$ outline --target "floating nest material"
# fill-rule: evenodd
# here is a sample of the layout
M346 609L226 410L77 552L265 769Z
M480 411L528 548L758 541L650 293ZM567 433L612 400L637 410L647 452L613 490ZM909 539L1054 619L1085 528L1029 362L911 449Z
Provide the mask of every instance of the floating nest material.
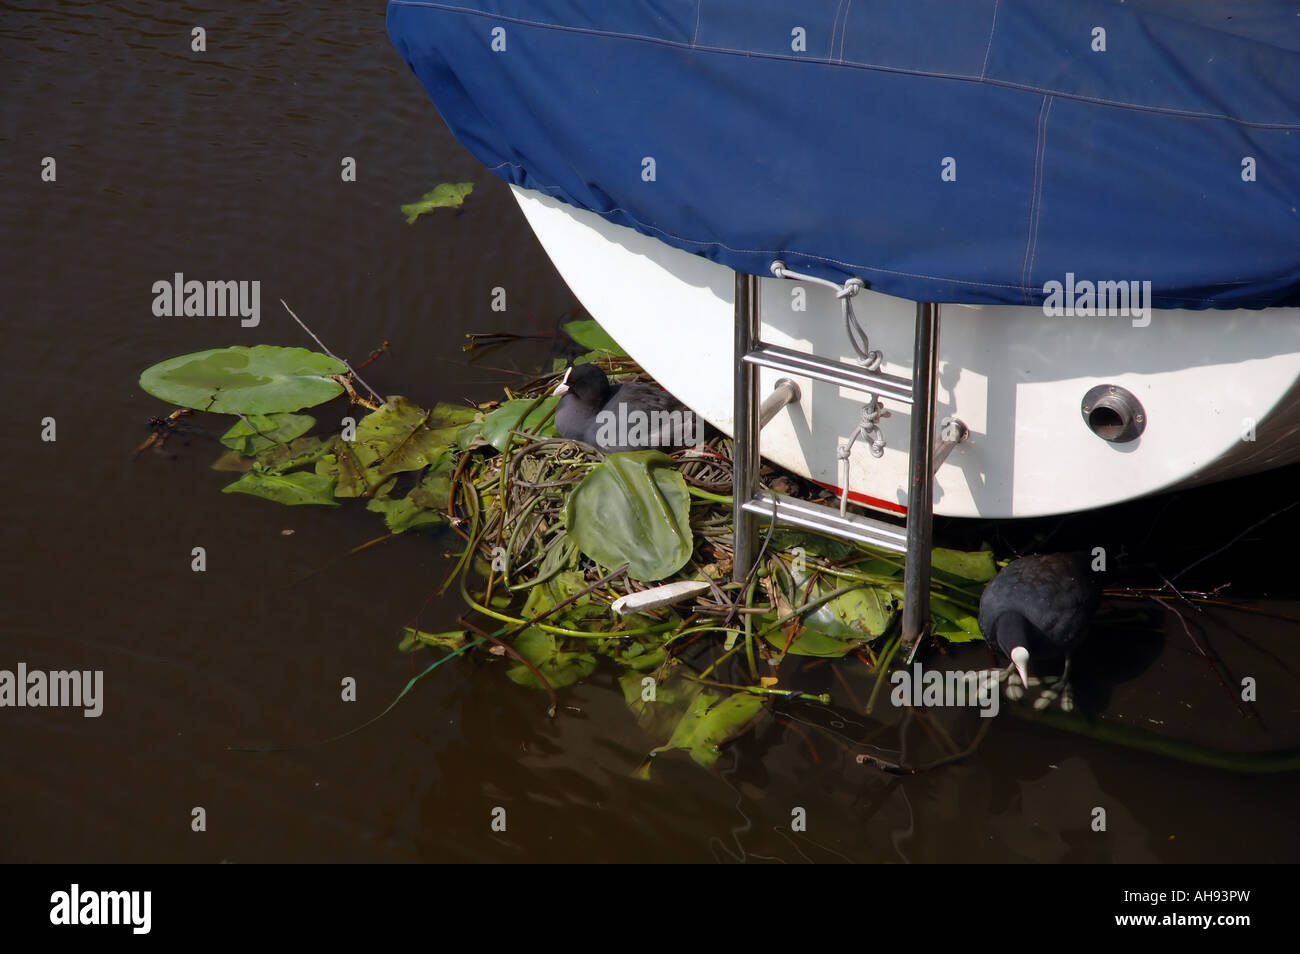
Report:
M611 663L634 718L661 744L651 754L680 748L704 766L766 713L802 734L819 733L866 762L893 771L913 771L962 758L976 746L992 720L950 711L876 705L898 646L903 561L899 556L801 531L768 528L755 567L742 582L732 581L732 445L724 436L670 456L654 451L612 454L557 436L551 426L560 367L485 405L418 407L400 397L364 399L354 387L364 381L342 360L297 348L260 347L211 350L168 360L143 372L142 388L184 409L151 420L152 436L137 451L162 449L170 436L195 429L190 411L221 411L237 419L218 439L228 450L213 466L240 475L224 492L253 494L282 504L334 506L355 498L383 517L389 535L444 528L460 537L443 590L457 587L468 608L450 632L405 631L401 649L429 648L438 656L400 695L445 661L473 652L504 658L511 681L547 692L554 716L561 691ZM997 571L991 552L938 549L932 555L931 629L940 646L980 639L976 617L980 590ZM1300 763L1293 752L1264 757L1213 752L1120 727L1043 714L1052 724L1199 763L1257 771L1287 770ZM370 411L335 434L310 434L317 421L300 411L343 394ZM592 322L584 322L597 350L579 357L624 380L644 375ZM795 476L768 468L760 475L765 488L812 500L830 495ZM805 673L829 667L854 706L834 708L825 682L809 685ZM619 612L627 599L676 583L675 592L633 612ZM892 726L898 742L885 746L879 733ZM868 681L859 695L849 683Z

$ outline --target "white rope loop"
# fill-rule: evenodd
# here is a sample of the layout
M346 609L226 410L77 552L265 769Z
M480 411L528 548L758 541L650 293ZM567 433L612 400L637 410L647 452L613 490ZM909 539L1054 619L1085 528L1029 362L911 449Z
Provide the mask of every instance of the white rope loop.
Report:
M866 287L862 279L855 277L850 278L842 285L829 280L793 271L787 268L781 260L772 261L770 269L774 277L813 283L832 289L841 303L841 309L847 337L861 364L869 371L879 371L883 358L880 350L871 350L868 335L858 321L852 307L851 299Z
M837 457L840 463L840 483L842 490L840 501L840 512L842 517L846 513L849 491L849 464L853 446L859 439L866 443L873 457L882 458L886 444L879 426L880 419L888 413L876 395L871 395L871 400L861 408L859 423L855 429L847 438L840 442L837 448Z

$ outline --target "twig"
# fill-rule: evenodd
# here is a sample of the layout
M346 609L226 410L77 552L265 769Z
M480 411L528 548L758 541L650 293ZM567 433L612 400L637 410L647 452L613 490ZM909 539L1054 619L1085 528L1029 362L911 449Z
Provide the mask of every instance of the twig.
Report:
M1296 500L1281 509L1262 518L1239 533L1222 546L1190 564L1177 574L1173 575L1171 579L1175 581L1195 567L1226 550L1249 533L1265 523L1290 510L1300 504L1300 500Z
M283 299L279 299L282 305L291 316L324 351L328 355L343 364L348 369L349 373L369 391L373 399L382 404L385 399L369 385L346 360L334 354L321 340L294 312Z
M274 444L281 445L284 443L268 436L259 431L253 423L242 413L237 413L238 418L257 436L270 441Z
M1233 703L1240 715L1246 718L1246 713L1242 708L1236 696L1227 684L1215 663L1200 645L1192 634L1184 616L1175 608L1162 603L1153 597L1153 601L1172 612L1179 621L1185 633L1200 656L1207 662L1220 685Z

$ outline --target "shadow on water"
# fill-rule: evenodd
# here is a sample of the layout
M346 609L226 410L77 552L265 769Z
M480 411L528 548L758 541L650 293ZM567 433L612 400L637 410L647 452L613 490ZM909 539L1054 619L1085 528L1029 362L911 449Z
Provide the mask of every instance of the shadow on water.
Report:
M329 513L218 493L229 477L209 470L216 449L198 437L132 463L149 418L166 412L134 384L141 369L167 356L235 343L310 344L274 302L283 296L335 352L357 359L389 339L394 347L365 374L372 385L420 401L486 399L548 357L549 338L530 338L468 363L462 349L468 330L547 335L575 303L525 226L512 197L453 141L387 42L381 10L360 16L348 6L254 8L241 17L210 7L141 3L7 11L0 25L0 250L8 390L17 411L4 417L6 624L0 632L0 667L104 670L104 715L91 720L74 710L5 710L0 859L11 861L529 860L860 861L999 860L1295 860L1297 775L1246 776L1195 766L1000 716L970 759L906 777L857 761L863 751L897 752L902 714L883 701L866 717L871 675L860 667L814 666L798 677L833 693L834 711L787 706L728 749L712 774L674 753L656 758L649 782L630 777L654 743L638 729L609 670L564 693L558 719L546 719L544 696L518 689L493 662L459 660L439 670L378 724L333 744L313 744L357 725L385 706L420 664L394 651L403 625L451 629L460 601L428 598L447 570L445 538L408 536L345 557L377 533L373 515L352 507ZM1142 600L1113 599L1078 667L1084 707L1207 745L1251 751L1295 746L1296 624L1269 616L1182 607L1183 620ZM991 540L1000 553L1106 546L1116 585L1156 586L1295 497L1295 468L1232 484L1136 502L1103 514L995 525L938 520L938 538L960 548ZM1230 584L1250 607L1300 616L1300 591L1284 546L1295 539L1300 508L1266 523L1176 581L1187 590ZM151 286L176 274L263 282L261 324L153 316ZM476 181L464 214L404 223L396 208L442 181ZM923 754L941 733L969 739L981 726L974 711L908 723L907 744ZM1208 654L1229 686L1256 675L1260 702L1244 718L1205 661ZM986 649L958 647L935 665L987 665ZM189 20L209 26L208 53L189 52ZM58 182L40 182L41 157L57 158ZM56 418L58 442L40 442L38 421ZM340 182L343 156L357 158L358 181ZM190 572L192 547L207 549L208 571ZM1093 807L1107 807L1107 832L1090 831ZM490 309L496 286L509 291L505 314ZM229 752L229 746L291 746L282 752ZM341 702L340 684L355 678L358 702ZM495 807L507 809L507 831L490 830ZM190 830L195 807L206 810L207 831ZM791 832L797 810L808 830Z

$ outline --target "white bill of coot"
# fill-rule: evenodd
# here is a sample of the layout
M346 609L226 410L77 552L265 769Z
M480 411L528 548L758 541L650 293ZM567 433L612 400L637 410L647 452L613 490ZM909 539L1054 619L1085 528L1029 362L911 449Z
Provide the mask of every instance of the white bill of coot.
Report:
M1030 686L1030 666L1064 659L1061 677L1035 701L1035 708L1044 708L1059 696L1063 710L1074 707L1068 684L1070 657L1088 635L1090 621L1100 602L1100 589L1085 553L1060 553L1022 557L1011 562L988 583L982 595L978 619L981 632L993 650L1009 658L1008 679L1013 669L1024 687ZM1013 680L1008 687L1008 696L1014 698L1020 694Z

